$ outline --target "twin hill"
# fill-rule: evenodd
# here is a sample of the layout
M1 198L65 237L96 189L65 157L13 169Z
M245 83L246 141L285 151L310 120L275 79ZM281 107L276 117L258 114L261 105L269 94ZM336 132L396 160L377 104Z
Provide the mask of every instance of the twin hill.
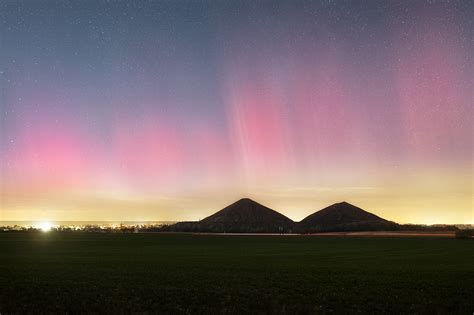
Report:
M300 222L295 222L278 212L247 198L243 198L208 217L198 222L180 222L166 228L167 231L184 232L232 233L287 233L296 232L300 233L317 232L342 231L365 231L388 230L394 229L398 224L384 219L346 202L337 203L325 208L310 215Z
M248 198L243 198L212 215L198 222L181 222L170 227L174 230L220 233L287 233L291 232L295 224L292 220L281 214Z
M308 216L302 220L299 224L305 231L312 232L343 231L365 231L388 230L394 229L395 223L384 219L351 204L346 202L341 202L329 206Z

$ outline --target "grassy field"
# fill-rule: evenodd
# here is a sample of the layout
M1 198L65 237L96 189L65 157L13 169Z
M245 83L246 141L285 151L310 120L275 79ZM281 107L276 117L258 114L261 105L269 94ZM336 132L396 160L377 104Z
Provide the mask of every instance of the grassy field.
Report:
M474 314L474 241L442 238L323 237L299 236L229 236L161 234L25 233L2 233L0 237L0 314L28 312L59 312L86 313L94 312L173 313L348 313L449 313Z

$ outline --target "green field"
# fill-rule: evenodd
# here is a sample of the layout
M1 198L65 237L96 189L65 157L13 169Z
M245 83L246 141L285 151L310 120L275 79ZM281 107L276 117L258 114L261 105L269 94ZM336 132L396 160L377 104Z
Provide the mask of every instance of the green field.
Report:
M3 233L0 237L0 314L31 312L61 312L84 313L96 312L171 313L354 313L449 313L474 314L474 241L445 238L314 237L310 236L225 236L173 234Z

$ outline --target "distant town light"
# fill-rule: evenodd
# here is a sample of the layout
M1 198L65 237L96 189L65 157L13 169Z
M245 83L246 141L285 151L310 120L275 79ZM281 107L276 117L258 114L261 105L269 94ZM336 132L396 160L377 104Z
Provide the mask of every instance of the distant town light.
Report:
M43 222L39 225L39 229L40 228L42 232L47 232L51 231L52 227L52 224L49 222Z

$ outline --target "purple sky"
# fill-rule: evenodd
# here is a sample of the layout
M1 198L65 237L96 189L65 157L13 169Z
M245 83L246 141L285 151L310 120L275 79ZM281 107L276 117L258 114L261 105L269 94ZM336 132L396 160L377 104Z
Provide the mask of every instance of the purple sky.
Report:
M0 7L0 220L165 220L198 219L243 196L251 196L296 220L333 202L346 200L394 221L423 223L473 223L473 24L474 4L469 1L318 1L151 1L121 2L2 1Z

